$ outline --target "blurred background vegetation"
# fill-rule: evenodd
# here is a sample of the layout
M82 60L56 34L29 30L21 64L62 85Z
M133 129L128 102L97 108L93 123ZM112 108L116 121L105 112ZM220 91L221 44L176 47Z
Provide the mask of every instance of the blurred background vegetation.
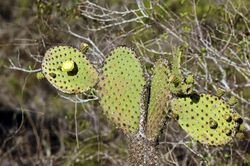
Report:
M40 69L42 57L47 49L55 45L71 45L77 47L82 42L89 43L90 49L86 55L97 68L102 66L104 59L113 48L120 45L125 45L134 49L141 58L149 75L154 62L161 57L169 60L175 47L180 47L184 53L182 67L184 75L192 73L196 78L195 88L199 93L204 92L214 93L217 88L221 88L227 91L228 96L235 96L240 100L236 110L244 117L246 126L249 130L250 86L250 0L157 0L153 1L145 0L95 0L91 1L77 0L10 0L0 2L0 101L0 165L63 165L110 166L127 165L127 145L123 135L103 116L98 102L81 103L75 104L75 97L62 94L58 92L45 80L37 80L36 71ZM250 165L250 151L249 142L246 138L236 140L230 144L222 147L208 147L191 140L173 119L166 123L162 136L159 140L159 147L166 165ZM80 148L76 147L75 126L77 122Z

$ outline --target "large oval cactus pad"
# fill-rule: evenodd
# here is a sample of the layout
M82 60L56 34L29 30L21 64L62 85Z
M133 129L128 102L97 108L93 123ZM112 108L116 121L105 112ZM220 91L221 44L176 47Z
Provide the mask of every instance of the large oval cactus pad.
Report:
M103 69L103 73L99 82L101 99L101 103L104 112L109 119L120 128L127 134L134 133L138 130L139 126L140 112L142 108L142 94L144 89L145 83L145 79L143 75L144 74L139 61L136 57L134 52L128 48L122 47L118 47L112 51L110 56L106 60Z
M59 90L66 93L80 93L84 92L90 88L90 87L94 86L98 79L98 74L94 68L86 58L84 54L77 49L69 46L58 46L48 49L43 59L42 66L42 71L45 76L52 85ZM71 70L70 65L74 65L73 66L71 71L67 71L67 70L67 66ZM65 66L66 69L64 70Z
M150 96L150 100L147 119L147 125L146 134L148 138L153 140L154 139L158 136L159 132L163 125L165 117L166 117L166 110L168 110L168 106L170 99L171 95L169 89L169 85L168 80L170 75L170 71L166 63L161 59L162 60L160 60L156 62L153 74L151 83Z
M215 145L222 145L230 142L235 135L237 131L237 129L241 122L239 114L234 111L222 100L217 97L206 94L199 95L191 95L190 97L186 97L175 99L171 102L171 106L173 113L177 118L178 116L178 121L182 128L192 137L196 140L204 144Z

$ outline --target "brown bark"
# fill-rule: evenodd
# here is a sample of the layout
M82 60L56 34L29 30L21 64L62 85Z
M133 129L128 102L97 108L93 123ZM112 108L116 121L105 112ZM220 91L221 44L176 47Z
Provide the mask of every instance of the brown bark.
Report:
M158 166L160 165L160 161L159 152L156 148L155 144L151 141L147 140L146 138L140 137L129 138L129 145L128 149L129 155L129 162L130 166Z

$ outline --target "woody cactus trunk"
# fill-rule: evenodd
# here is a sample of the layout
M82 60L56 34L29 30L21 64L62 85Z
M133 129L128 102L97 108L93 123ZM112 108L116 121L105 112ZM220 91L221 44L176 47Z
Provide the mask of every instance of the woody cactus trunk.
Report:
M227 102L220 97L223 95L219 90L217 97L210 94L201 94L193 91L193 85L194 79L191 74L184 78L180 70L181 58L182 52L178 49L175 50L172 61L170 64L164 59L160 59L155 63L152 75L150 77L146 76L139 59L136 55L134 51L126 47L119 47L114 49L106 59L102 68L102 72L98 73L85 56L87 49L87 44L82 44L80 50L69 46L59 46L49 49L46 53L42 63L42 73L55 88L62 92L74 94L86 92L90 89L96 87L102 108L103 112L109 120L127 136L128 140L129 161L132 166L157 166L161 165L161 158L160 153L157 149L157 145L156 141L165 122L167 116L177 120L181 127L195 140L203 144L216 146L226 144L230 142L240 130L240 126L243 122L240 116L231 106L237 102L232 98Z

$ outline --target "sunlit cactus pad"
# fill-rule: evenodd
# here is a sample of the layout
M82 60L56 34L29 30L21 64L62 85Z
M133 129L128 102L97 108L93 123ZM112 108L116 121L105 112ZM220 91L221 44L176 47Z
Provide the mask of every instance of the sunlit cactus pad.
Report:
M167 65L163 60L159 60L155 65L155 66L152 78L150 94L150 101L148 113L146 134L149 139L155 139L159 133L160 130L163 125L166 113L166 111L168 107L170 97L171 97L169 89L169 85L168 80L170 75L170 71Z
M98 74L94 68L86 58L84 54L77 49L72 47L66 46L55 46L57 47L50 48L45 54L42 64L42 71L45 76L52 85L59 90L66 93L80 93L84 92L90 88L90 87L94 86L98 78Z
M178 121L182 128L192 137L196 140L204 144L215 145L222 145L230 142L237 132L238 126L242 123L242 119L240 118L239 114L234 111L222 100L217 97L206 94L199 95L191 95L190 97L186 97L175 99L171 102L171 106L173 113L177 118L178 116Z
M103 69L103 73L100 80L99 84L100 88L101 102L104 112L110 120L120 128L127 134L134 133L138 130L139 126L140 111L142 108L141 104L142 102L142 94L144 89L145 81L140 63L133 51L127 48L123 47L119 47L112 51L110 56L106 60Z

